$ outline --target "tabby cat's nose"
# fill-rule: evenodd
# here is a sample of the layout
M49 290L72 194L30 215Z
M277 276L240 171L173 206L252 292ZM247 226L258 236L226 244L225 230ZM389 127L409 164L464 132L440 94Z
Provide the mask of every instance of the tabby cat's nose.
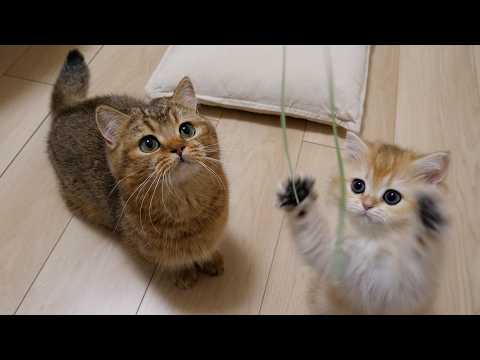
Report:
M185 146L178 146L170 151L172 152L170 153L177 153L182 160L182 154L185 148Z

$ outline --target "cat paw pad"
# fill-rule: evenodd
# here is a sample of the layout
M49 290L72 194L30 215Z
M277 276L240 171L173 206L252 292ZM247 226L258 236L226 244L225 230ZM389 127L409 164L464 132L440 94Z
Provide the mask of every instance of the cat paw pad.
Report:
M297 202L295 196L293 188L293 181L289 178L281 187L280 191L277 194L277 206L281 208L288 207L293 207L297 206ZM307 176L303 177L297 177L295 180L295 187L298 197L299 202L302 203L312 192L315 181L312 177Z

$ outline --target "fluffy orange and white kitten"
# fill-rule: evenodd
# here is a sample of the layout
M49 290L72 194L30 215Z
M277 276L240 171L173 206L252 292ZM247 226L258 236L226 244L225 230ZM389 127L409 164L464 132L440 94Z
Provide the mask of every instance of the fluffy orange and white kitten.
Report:
M342 247L344 258L343 270L339 278L333 271L334 253L340 193L338 176L331 178L327 194L319 198L314 189L314 180L310 177L296 178L295 183L301 204L296 204L291 181L286 181L278 195L278 206L286 210L289 224L298 251L317 272L310 295L310 300L314 312L324 314L421 314L429 311L435 293L442 252L442 239L447 221L443 202L445 195L442 183L447 173L449 158L449 152L439 152L423 155L391 145L366 142L349 131L346 140L345 179L347 188L345 229Z

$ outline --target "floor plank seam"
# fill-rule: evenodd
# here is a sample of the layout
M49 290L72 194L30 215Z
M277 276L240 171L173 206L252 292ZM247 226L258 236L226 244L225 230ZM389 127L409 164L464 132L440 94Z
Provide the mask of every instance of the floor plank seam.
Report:
M15 75L8 74L6 71L3 75L5 77L6 77L19 80L31 82L36 84L40 84L49 86L53 86L54 84L42 81L30 79L22 77Z
M156 265L152 272L151 276L147 284L146 288L142 297L135 313L135 315L138 315L138 311L139 312L142 305L145 297L147 293L151 283L157 271L158 265Z
M7 165L4 170L0 172L0 178L4 177L3 176L18 157L19 155L24 149L28 144L51 114L50 110L49 113L45 116L37 127L28 138L21 148L18 150L12 159ZM8 75L2 75L11 78L15 78L27 81L39 83L52 86L51 84L44 83L31 80ZM90 59L89 64L93 61L98 54L103 48L103 44L93 56L91 60Z
M399 93L401 82L402 57L402 46L399 46L398 59L398 73L396 97L397 97L395 109L395 114L394 131L393 144L399 145L398 144L397 133L397 122L400 110L400 102L398 101Z
M337 148L333 145L329 145L323 144L320 143L307 140L303 140L302 143L305 142L310 144L319 146L323 147L332 148L330 149L335 149ZM343 150L342 147L343 146L340 146L341 150ZM332 136L333 138L333 135Z
M475 82L474 80L476 91L477 89L477 98L479 98L480 100L480 87L479 89L480 83L479 85L478 78L479 80L476 64L476 58L475 54L473 50L473 46L470 46L469 49L470 49L471 59L471 64L475 78Z
M279 246L280 238L282 232L285 219L285 214L283 214L280 224L279 228L272 258L270 262L268 274L266 280L262 297L257 315L261 315L266 294L274 261L277 254L278 246ZM305 119L304 123L304 127L301 141L299 150L296 158L295 165L295 173L297 173L298 164L303 149L303 145L306 132L307 125L307 121Z
M36 134L38 131L49 117L50 115L50 111L43 119L28 138L18 151L15 154L11 160L0 174L0 180L8 170L10 167L16 160L20 154L25 148Z
M35 282L47 263L51 255L57 246L71 222L74 216L70 216L70 218L67 222L64 228L56 241L54 245L48 254L45 260L36 274L33 279L22 298L20 302L15 310L14 315L16 315Z
M402 46L398 45L398 49L397 68L396 82L395 97L395 115L393 119L393 126L392 131L393 129L393 135L391 139L388 140L395 144L396 134L396 126L398 114L398 102L399 104L398 97L399 91L400 71L400 55L401 47Z
M26 47L18 56L13 63L9 65L5 71L0 75L5 75L9 73L9 72L17 63L26 53L31 47L31 45L30 45Z
M92 57L88 62L89 65L91 65L94 60L100 52L102 49L103 51L103 49L105 45L101 45L99 49L96 51Z

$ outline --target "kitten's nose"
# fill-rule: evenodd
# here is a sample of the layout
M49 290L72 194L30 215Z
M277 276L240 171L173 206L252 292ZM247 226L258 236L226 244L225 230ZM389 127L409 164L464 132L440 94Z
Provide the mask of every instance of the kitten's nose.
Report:
M365 210L368 210L374 207L375 204L374 203L373 199L369 198L366 198L362 199L362 205Z

